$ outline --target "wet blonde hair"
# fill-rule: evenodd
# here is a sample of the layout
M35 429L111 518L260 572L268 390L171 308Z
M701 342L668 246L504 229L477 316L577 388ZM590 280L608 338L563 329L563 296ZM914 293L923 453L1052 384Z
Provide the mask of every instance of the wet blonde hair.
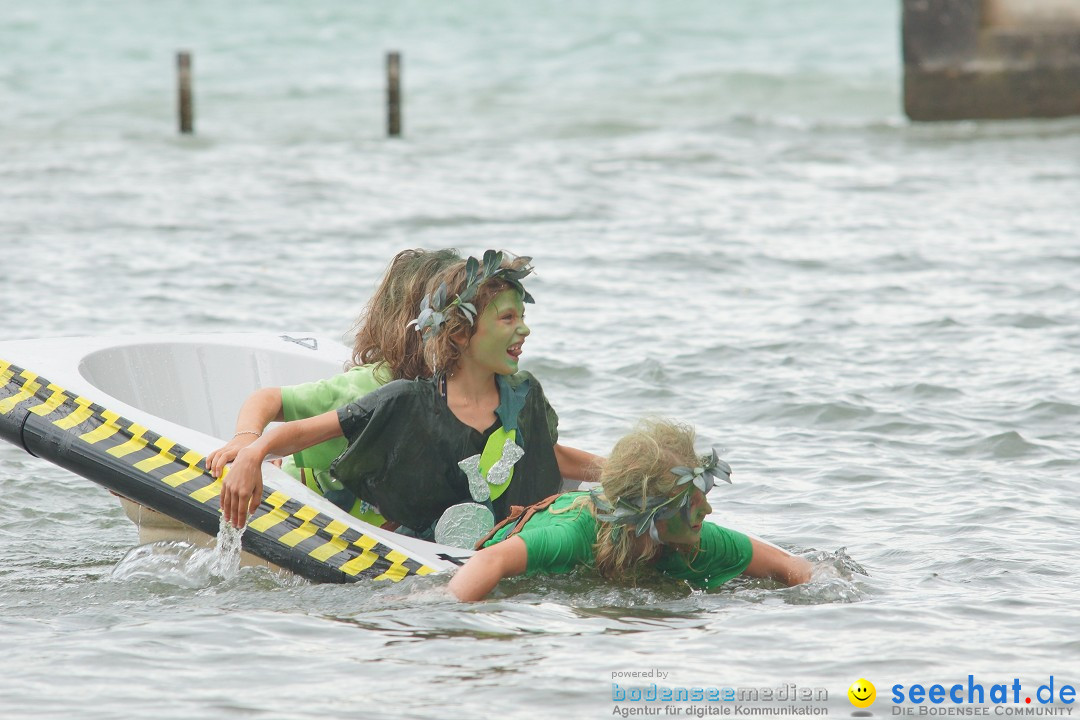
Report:
M600 480L604 499L614 506L621 498L639 504L643 511L647 498L669 495L676 486L677 478L671 471L672 467L697 465L699 460L694 448L695 432L691 426L662 419L647 419L639 422L632 431L617 442L602 469ZM632 573L638 564L653 558L660 546L646 534L640 542L633 527L598 521L598 532L594 550L596 569L603 578L612 579ZM595 515L595 506L589 496L582 496L563 512L576 507L586 508Z
M476 317L471 324L461 309L453 308L446 313L445 321L437 333L423 343L423 355L429 374L452 373L460 362L462 354L478 327L478 320L492 299L501 292L515 287L508 282L498 277L487 280L481 284L472 303L476 309ZM446 283L446 301L452 300L466 289L466 260L459 260L428 282L427 293L434 296L440 285ZM504 251L501 268L517 270L529 264L529 258L514 256ZM410 327L416 338L421 338L421 333Z
M390 263L379 286L363 309L355 324L355 341L349 368L365 364L384 363L389 367L393 379L413 379L430 375L423 356L423 344L417 333L406 325L417 315L421 300L430 281L461 260L459 252L453 248L431 251L420 249L409 249L399 252Z

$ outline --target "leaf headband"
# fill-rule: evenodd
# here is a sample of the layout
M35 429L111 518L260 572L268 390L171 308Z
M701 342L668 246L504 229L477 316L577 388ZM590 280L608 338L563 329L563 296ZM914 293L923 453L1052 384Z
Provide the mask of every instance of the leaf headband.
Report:
M419 315L407 325L415 325L418 332L422 332L425 342L438 334L446 320L449 312L457 308L472 326L478 311L473 302L480 287L490 280L499 279L504 281L522 294L524 303L534 303L534 299L523 287L521 280L532 272L531 257L518 258L524 263L520 269L501 267L504 257L502 252L488 249L484 254L482 262L470 256L466 262L466 282L464 290L452 300L447 301L447 288L445 283L441 283L435 293L425 295L421 302Z
M715 449L700 459L701 464L693 468L677 466L670 469L676 477L676 487L687 486L674 496L662 496L639 498L621 497L613 504L603 497L601 488L595 488L590 492L592 501L598 510L597 519L609 523L634 527L636 536L641 536L647 531L654 541L660 542L656 521L668 519L681 511L686 524L690 524L691 497L695 488L706 494L712 489L718 479L730 483L731 468L728 463L720 459Z

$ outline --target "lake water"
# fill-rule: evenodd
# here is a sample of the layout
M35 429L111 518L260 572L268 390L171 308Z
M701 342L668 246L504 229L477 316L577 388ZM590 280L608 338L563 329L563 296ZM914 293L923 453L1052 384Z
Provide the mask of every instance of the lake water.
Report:
M1022 682L1026 694L1045 682L1080 683L1080 582L1076 574L1080 401L1080 120L912 125L900 113L899 3L880 0L532 3L253 3L9 0L0 3L0 331L4 338L168 332L305 330L343 338L393 253L405 247L504 248L536 259L523 366L541 377L566 442L602 454L638 417L656 413L696 424L702 448L717 445L734 468L734 484L713 490L717 519L817 560L818 579L793 590L740 581L708 595L669 585L608 586L586 575L503 583L491 601L465 606L450 601L441 576L390 584L316 585L254 569L216 574L162 566L135 573L137 532L105 490L4 443L0 448L0 715L27 718L585 718L613 716L613 673L660 670L670 686L827 688L830 716L851 717L846 688L861 677L877 685L876 717L889 716L891 685ZM405 137L385 139L384 54L403 52ZM176 133L174 52L193 50L197 135ZM671 703L683 717L718 703Z

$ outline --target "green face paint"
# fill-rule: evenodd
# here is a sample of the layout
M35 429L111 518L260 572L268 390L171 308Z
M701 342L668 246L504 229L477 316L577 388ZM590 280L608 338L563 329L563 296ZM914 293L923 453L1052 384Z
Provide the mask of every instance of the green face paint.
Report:
M496 295L476 320L476 331L472 336L463 354L463 361L475 364L495 374L507 375L518 372L518 359L521 354L523 341L531 332L524 322L524 306L522 296L515 289L508 289Z
M689 505L685 512L681 511L664 520L656 520L656 527L659 538L664 544L673 545L696 545L700 540L702 525L705 518L712 510L704 494L699 489L693 489Z

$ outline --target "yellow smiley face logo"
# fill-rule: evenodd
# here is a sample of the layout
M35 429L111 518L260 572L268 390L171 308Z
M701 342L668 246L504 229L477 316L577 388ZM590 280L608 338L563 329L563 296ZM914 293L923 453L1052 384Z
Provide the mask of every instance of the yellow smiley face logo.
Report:
M860 708L866 708L873 704L876 698L876 688L872 683L865 679L861 678L852 684L848 690L848 697L853 706Z

